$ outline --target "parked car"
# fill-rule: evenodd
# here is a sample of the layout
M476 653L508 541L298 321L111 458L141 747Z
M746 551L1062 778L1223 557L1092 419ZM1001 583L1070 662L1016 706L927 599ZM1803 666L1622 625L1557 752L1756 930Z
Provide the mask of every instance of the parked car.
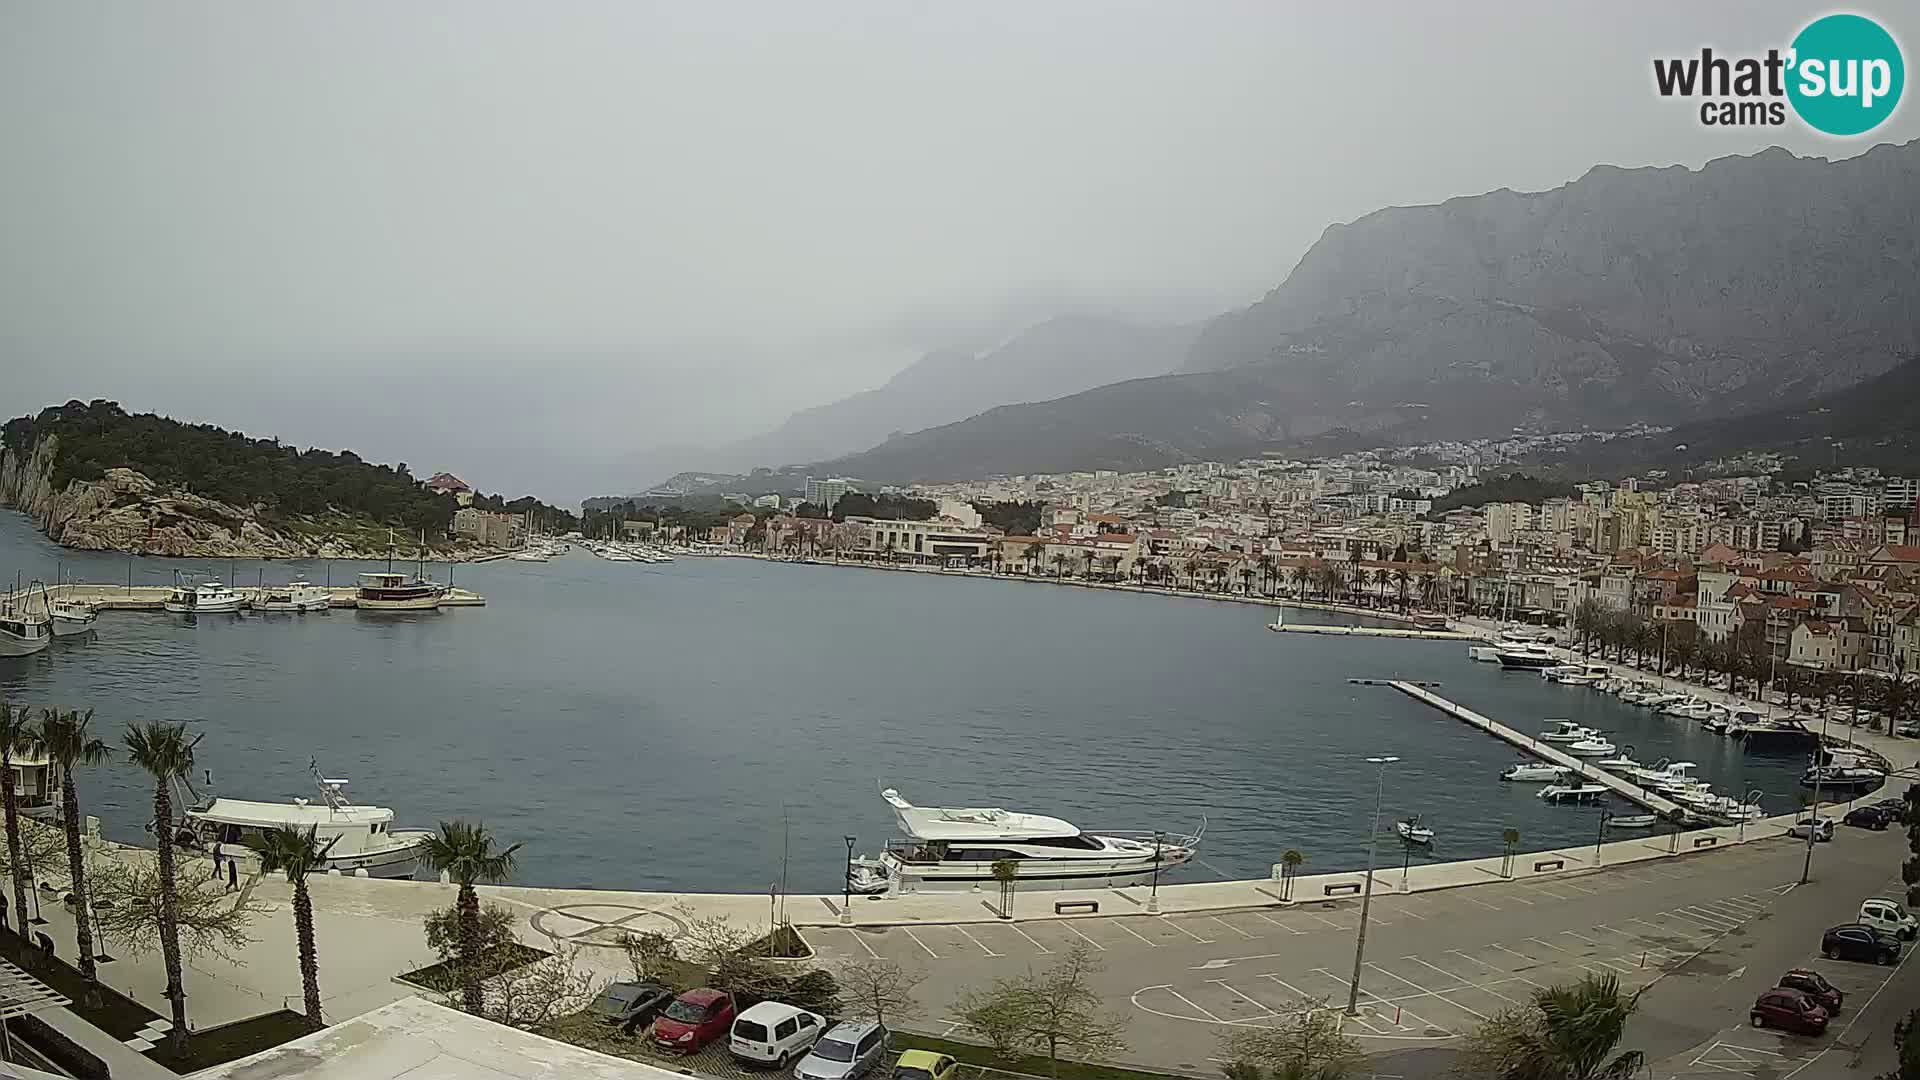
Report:
M1910 722L1899 725L1898 734L1907 737L1920 737L1920 722Z
M1772 1027L1808 1035L1824 1034L1830 1017L1826 1009L1803 991L1775 987L1760 994L1750 1011L1750 1024L1756 1028Z
M1862 902L1857 918L1858 922L1896 939L1913 940L1920 931L1920 920L1913 915L1898 901L1882 897L1872 897Z
M1801 991L1826 1009L1830 1017L1839 1011L1844 1001L1844 993L1830 983L1818 972L1811 969L1797 968L1788 971L1782 975L1778 983L1779 988Z
M1842 818L1842 824L1852 827L1859 827L1877 831L1884 831L1890 823L1891 817L1885 809L1878 806L1860 806L1848 811Z
M1809 818L1798 819L1787 831L1788 836L1796 838L1806 838L1811 830L1816 841L1823 842L1832 840L1834 830L1833 819L1827 817Z
M952 1057L922 1050L909 1050L901 1054L893 1069L892 1080L952 1080L957 1074L957 1061Z
M792 1061L806 1054L820 1037L825 1027L824 1017L785 1003L766 1001L754 1005L739 1014L732 1025L728 1043L728 1051L736 1060L757 1065L772 1065L783 1070Z
M844 1022L830 1029L814 1045L810 1053L795 1066L794 1075L798 1080L855 1080L866 1075L886 1054L891 1044L890 1032L882 1025L872 1022Z
M655 1019L652 1030L652 1040L657 1047L678 1053L690 1053L703 1047L728 1032L737 1012L731 996L721 991L703 988L682 993Z
M608 986L588 1007L587 1013L609 1023L622 1024L634 1028L648 1024L675 996L673 991L656 983L646 982L617 982Z
M1892 821L1899 822L1904 818L1906 804L1904 798L1887 798L1877 802L1872 805L1888 813Z
M1855 923L1836 926L1826 931L1822 940L1822 952L1830 959L1860 961L1891 965L1897 961L1901 950L1900 943L1896 939L1880 933L1870 926Z

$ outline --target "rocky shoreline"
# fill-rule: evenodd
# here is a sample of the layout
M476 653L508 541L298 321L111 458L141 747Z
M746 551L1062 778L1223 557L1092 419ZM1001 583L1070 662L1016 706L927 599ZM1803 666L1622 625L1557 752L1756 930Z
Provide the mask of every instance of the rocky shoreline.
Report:
M26 512L50 539L66 548L169 557L368 560L394 558L468 562L500 556L497 549L466 543L423 546L401 540L389 548L382 527L370 521L342 518L331 520L300 519L297 528L261 518L260 508L235 506L182 491L162 491L146 475L129 468L110 468L100 480L71 482L56 491L51 478L57 440L42 439L25 459L10 451L0 457L0 506Z

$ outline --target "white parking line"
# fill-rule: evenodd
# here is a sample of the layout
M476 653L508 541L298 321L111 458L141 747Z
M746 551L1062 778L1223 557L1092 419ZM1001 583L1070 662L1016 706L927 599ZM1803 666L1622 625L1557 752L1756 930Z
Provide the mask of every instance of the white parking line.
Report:
M1395 908L1396 916L1403 916L1412 918L1418 921L1426 921L1427 916L1421 915L1409 909L1405 909Z
M1182 926L1178 920L1169 919L1166 924L1171 926L1180 932L1185 934L1196 942L1203 944L1209 944L1214 943L1212 939L1203 938Z
M1273 974L1265 974L1258 976L1274 982L1293 995L1302 1003L1309 1003L1321 1000L1308 994L1277 976ZM1374 1026L1365 1019L1359 1016L1345 1017L1376 1035L1385 1035L1384 1031Z
M1300 930L1260 912L1256 911L1251 913L1272 924L1285 930L1294 935L1306 935L1307 931Z
M1217 985L1254 1005L1263 1009L1265 1015L1253 1019L1264 1019L1280 1015L1280 1013L1246 992L1228 983L1224 980L1208 980L1208 982Z
M1574 931L1562 931L1562 936L1569 936L1591 945L1598 945L1599 943L1596 939L1589 937Z
M1217 917L1209 917L1211 921L1248 939L1253 939L1257 936L1232 924L1226 923L1223 919Z
M1216 1015L1195 1003L1170 986L1165 988L1167 993L1176 998L1188 1006L1216 1023L1226 1023Z
M1567 953L1567 950L1536 937L1529 937L1524 940L1538 944L1548 949L1556 952Z
M1489 947L1508 953L1521 959L1530 964L1537 964L1541 962L1530 956L1508 948L1497 943L1490 943Z
M1345 927L1338 923L1311 912L1305 912L1309 917L1321 922L1332 928L1339 930L1346 930L1351 928Z
M1504 909L1469 895L1463 895L1461 898L1490 910L1499 911Z
M1053 952L1043 944L1012 923L1007 923L1007 927L1033 945L1040 954L1049 954Z
M1150 947L1159 947L1158 943L1154 942L1133 930L1122 921L1117 920L1111 925L1125 932Z
M1491 985L1477 985L1455 973L1427 962L1415 956L1408 955L1402 958L1426 967L1455 980L1461 985L1453 987L1447 989L1452 990L1472 988L1481 990L1516 1006L1523 1004L1493 989Z
M1485 968L1489 971L1495 971L1500 970L1470 955L1459 950L1448 950L1451 954L1456 955L1473 963Z
M1561 887L1571 889L1589 895L1598 895L1600 891L1583 885L1570 882L1562 882Z
M858 931L854 930L848 930L854 941L858 943L866 952L871 959L876 960L880 959L879 954L865 941L865 936Z
M1553 889L1543 885L1533 887L1535 891L1551 896L1557 899L1564 900L1573 899L1569 895L1558 892Z
M1430 996L1452 1005L1483 1021L1488 1020L1487 1016L1463 1004L1444 997L1443 992L1427 988L1368 961L1367 966L1399 982L1404 983L1419 992L1418 996ZM1451 989L1464 989L1457 987Z
M941 957L932 949L913 932L911 928L901 927L904 933L924 950L931 958L938 959Z
M1106 951L1106 947L1074 927L1068 922L1061 921L1057 924L1067 930L1098 951Z
M1438 1027L1412 1011L1400 1006L1395 1006L1396 1015L1413 1019L1420 1027ZM1360 985L1359 994L1379 1005L1390 1005L1394 1004ZM1341 978L1323 968L1314 968L1315 972L1343 985L1350 985L1347 980ZM1413 1030L1401 1022L1397 1019L1388 1021L1383 1011L1380 1019L1401 1030Z
M993 950L975 937L962 926L955 924L953 928L985 952L989 957L1000 957L1004 955Z

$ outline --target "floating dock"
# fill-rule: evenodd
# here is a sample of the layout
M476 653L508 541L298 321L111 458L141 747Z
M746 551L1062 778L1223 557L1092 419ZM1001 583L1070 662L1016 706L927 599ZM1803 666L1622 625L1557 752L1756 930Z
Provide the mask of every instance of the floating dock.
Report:
M1266 625L1270 631L1279 632L1347 636L1428 639L1439 640L1477 640L1476 635L1449 630L1365 627L1299 623L1291 624L1277 622Z
M1560 750L1552 745L1538 741L1534 736L1515 730L1411 682L1395 680L1387 684L1397 690L1507 742L1548 763L1571 768L1583 782L1603 785L1615 794L1636 804L1663 815L1678 811L1691 817L1693 813L1676 803Z
M46 596L52 600L69 600L86 604L99 610L160 611L167 596L173 591L171 587L142 585L128 586L87 583L65 583L46 586ZM444 607L485 606L484 595L452 587L440 604ZM355 608L356 586L325 586L330 595L330 608ZM40 602L41 590L34 588L0 596L0 602L29 607ZM260 587L236 587L232 590L241 595L250 607L261 591Z

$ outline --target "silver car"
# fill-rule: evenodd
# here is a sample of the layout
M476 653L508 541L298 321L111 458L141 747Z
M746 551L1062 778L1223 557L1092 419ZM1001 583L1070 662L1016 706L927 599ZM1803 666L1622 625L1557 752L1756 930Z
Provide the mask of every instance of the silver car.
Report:
M797 1080L855 1080L870 1071L889 1050L890 1034L883 1025L863 1021L838 1024L823 1035L793 1070Z

